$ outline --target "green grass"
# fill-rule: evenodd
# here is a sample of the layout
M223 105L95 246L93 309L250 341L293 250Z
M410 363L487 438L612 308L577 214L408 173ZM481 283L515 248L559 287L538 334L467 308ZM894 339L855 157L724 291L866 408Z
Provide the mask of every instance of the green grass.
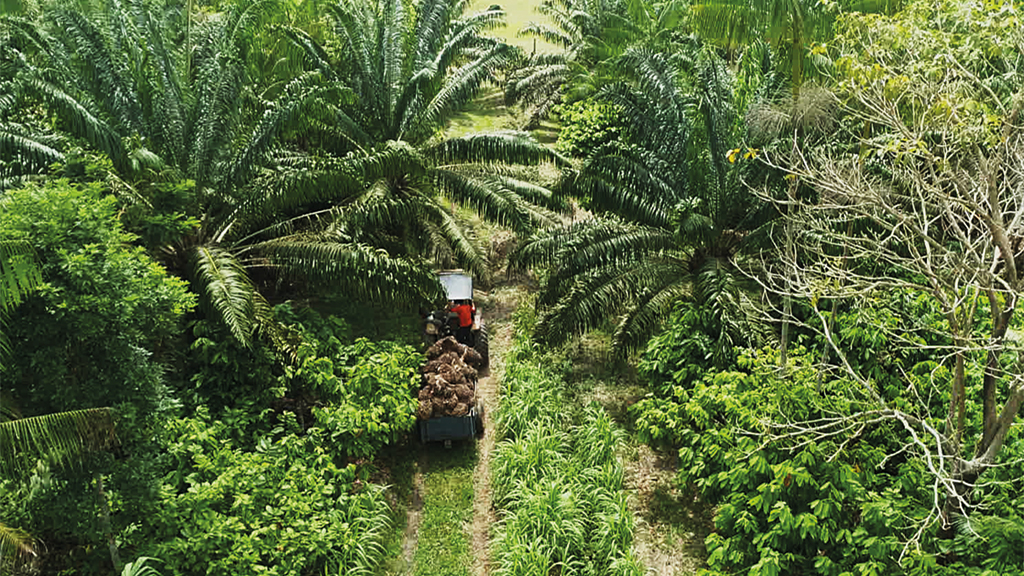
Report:
M375 471L371 479L374 483L387 485L390 509L391 529L385 542L387 560L376 573L380 574L399 574L403 549L404 535L408 520L408 508L413 489L415 470L415 461L411 456L409 445L393 445L385 448L375 457L373 464Z
M491 545L495 576L530 576L557 573L593 573L611 576L639 576L645 572L633 549L634 521L623 486L624 469L618 455L625 437L606 410L596 403L580 407L568 400L566 382L558 372L558 363L532 345L527 336L537 318L521 309L516 318L517 333L502 380L501 398L493 419L500 441L495 447L492 469L492 502L499 516Z
M450 119L446 132L448 137L459 137L474 133L484 133L511 129L515 128L514 118L510 116L504 105L504 95L502 90L491 86L461 111Z
M423 475L423 507L417 547L414 558L415 576L469 576L473 560L467 527L473 516L473 474L477 460L476 446L472 441L454 445L450 450L438 445L425 446L429 468Z
M522 123L522 118L517 118L515 110L508 110L504 105L504 91L502 87L492 86L484 91L460 113L450 119L445 131L447 137L453 138L475 133L485 133L503 130L516 130ZM535 42L532 36L518 37L519 30L530 21L547 21L543 16L534 11L540 0L516 0L505 2L497 2L505 9L507 26L489 32L489 34L521 48L528 54L535 50L539 52L552 52L560 50L559 47L539 39ZM549 121L542 123L541 127L533 132L536 139L543 144L553 145L558 136L559 128L557 124ZM470 11L482 10L496 2L492 0L477 0L471 6Z

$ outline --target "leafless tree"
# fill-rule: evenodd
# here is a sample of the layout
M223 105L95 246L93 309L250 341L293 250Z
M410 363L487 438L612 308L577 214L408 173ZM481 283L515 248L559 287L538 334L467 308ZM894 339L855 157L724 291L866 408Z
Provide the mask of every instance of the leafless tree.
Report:
M855 383L854 392L874 408L852 416L791 425L779 435L851 436L864 426L890 421L905 432L906 449L921 458L934 479L935 510L928 522L940 521L944 533L951 536L955 519L969 516L972 491L985 471L993 467L1024 401L1024 345L1011 327L1024 284L1024 90L1014 96L999 95L963 74L954 81L921 82L895 89L885 80L851 90L836 100L856 146L790 150L786 157L766 155L762 159L814 194L767 198L782 205L799 249L789 250L783 237L765 257L759 278L771 293L809 302L836 367ZM931 414L924 400L908 411L889 404L869 376L860 372L837 336L829 312L820 308L823 302L864 301L883 291L906 291L928 296L944 316L943 338L933 338L928 353L951 372L948 407L943 414ZM980 403L982 418L981 434L968 438L968 403ZM968 368L973 362L983 367L980 395L968 395ZM901 346L922 347L922 339L900 332L889 336ZM973 98L988 105L986 114L955 104Z

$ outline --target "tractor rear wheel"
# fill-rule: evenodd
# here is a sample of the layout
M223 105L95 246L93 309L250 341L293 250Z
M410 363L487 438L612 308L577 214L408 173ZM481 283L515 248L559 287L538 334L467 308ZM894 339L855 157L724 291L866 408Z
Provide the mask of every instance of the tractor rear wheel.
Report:
M486 326L481 326L475 335L473 348L479 353L482 358L481 368L486 369L489 365L489 348L488 335Z
M484 406L481 400L477 399L475 406L476 411L475 422L475 431L478 438L482 438L484 434Z

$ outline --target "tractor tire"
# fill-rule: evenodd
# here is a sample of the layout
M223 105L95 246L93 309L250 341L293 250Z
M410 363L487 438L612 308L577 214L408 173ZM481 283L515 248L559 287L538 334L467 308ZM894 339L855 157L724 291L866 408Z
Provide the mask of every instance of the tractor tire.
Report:
M489 348L488 335L486 326L481 326L475 335L473 348L479 353L482 358L481 366L480 367L482 371L487 369L489 366Z
M481 400L477 399L475 406L476 412L475 423L476 438L482 438L484 435L484 406Z

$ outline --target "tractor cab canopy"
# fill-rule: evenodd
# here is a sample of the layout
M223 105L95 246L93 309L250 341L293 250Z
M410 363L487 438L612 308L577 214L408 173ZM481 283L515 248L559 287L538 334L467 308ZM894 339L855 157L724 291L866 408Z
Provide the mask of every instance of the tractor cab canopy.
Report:
M473 299L473 286L472 277L460 270L452 270L438 272L438 278L445 290L448 300L452 301Z

